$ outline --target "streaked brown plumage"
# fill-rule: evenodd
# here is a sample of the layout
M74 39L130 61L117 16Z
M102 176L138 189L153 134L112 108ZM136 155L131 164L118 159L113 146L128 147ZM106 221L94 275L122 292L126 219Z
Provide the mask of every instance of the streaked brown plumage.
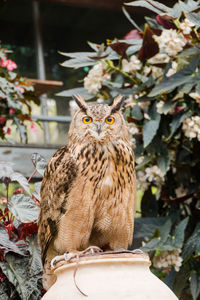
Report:
M110 249L127 248L132 241L133 233L133 224L136 201L136 188L133 152L129 144L128 132L120 109L122 102L122 97L116 98L111 106L103 104L88 104L79 96L74 97L80 109L76 113L71 123L68 138L68 144L57 151L50 160L46 169L41 188L41 210L38 223L39 227L38 235L44 266L43 286L46 290L52 285L55 279L50 270L50 263L53 257L64 253L84 249L91 245L97 246L105 250ZM106 124L110 119L114 124ZM84 116L89 123L85 124Z

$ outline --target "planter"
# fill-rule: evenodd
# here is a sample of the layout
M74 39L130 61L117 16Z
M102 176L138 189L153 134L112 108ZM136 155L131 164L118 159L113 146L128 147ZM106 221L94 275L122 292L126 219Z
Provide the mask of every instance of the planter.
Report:
M123 253L118 254L92 255L79 258L77 272L75 272L77 266L76 259L69 263L63 261L57 264L54 271L57 276L57 281L47 292L42 299L45 300L69 300L89 299L98 300L123 300L178 300L171 290L149 270L150 262L147 254ZM74 280L74 276L78 287L76 287ZM81 291L88 296L86 298L81 292Z

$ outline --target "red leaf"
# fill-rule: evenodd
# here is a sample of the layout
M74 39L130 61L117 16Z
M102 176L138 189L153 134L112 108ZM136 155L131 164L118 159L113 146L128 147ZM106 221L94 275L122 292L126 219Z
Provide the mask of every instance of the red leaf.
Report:
M38 230L38 226L37 223L33 222L29 222L31 223L21 223L18 228L18 233L19 239L27 240L26 239L26 237L29 236L29 237L33 235L35 232L36 234Z
M14 190L13 194L17 194L25 192L24 191L24 189L23 188L19 188L15 190Z
M124 39L142 39L142 35L141 34L138 30L131 30L130 32L125 35Z
M156 20L158 24L163 26L166 29L176 29L176 27L173 22L172 23L173 18L167 15L162 15L164 16L158 15L156 16Z
M132 45L124 42L116 42L118 43L109 44L110 47L118 54L124 58L126 57L126 50Z
M138 54L138 58L143 62L148 59L152 57L159 52L159 47L157 43L154 39L153 37L154 33L150 27L146 23L143 38L143 43L141 48Z

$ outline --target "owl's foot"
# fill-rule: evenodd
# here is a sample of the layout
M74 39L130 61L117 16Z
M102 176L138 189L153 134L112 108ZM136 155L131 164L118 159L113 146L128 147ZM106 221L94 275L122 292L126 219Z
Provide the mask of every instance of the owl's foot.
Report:
M81 256L88 255L94 255L96 253L102 252L102 251L99 247L95 246L91 246L82 251L75 251L62 254L64 255L55 256L51 261L51 268L54 268L56 264L57 263L64 260L67 262L70 262L71 259L76 258L83 257Z
M135 249L131 251L133 252L131 253L140 254L144 254L144 252L140 249Z

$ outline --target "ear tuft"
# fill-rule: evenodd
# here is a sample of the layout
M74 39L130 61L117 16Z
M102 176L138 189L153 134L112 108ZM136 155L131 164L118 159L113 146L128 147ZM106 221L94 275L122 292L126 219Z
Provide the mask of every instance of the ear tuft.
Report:
M84 99L79 95L72 95L72 97L76 102L78 106L79 106L81 110L87 114L87 105Z
M112 114L120 110L123 103L126 98L125 96L119 95L119 96L115 98L111 107L111 114Z

